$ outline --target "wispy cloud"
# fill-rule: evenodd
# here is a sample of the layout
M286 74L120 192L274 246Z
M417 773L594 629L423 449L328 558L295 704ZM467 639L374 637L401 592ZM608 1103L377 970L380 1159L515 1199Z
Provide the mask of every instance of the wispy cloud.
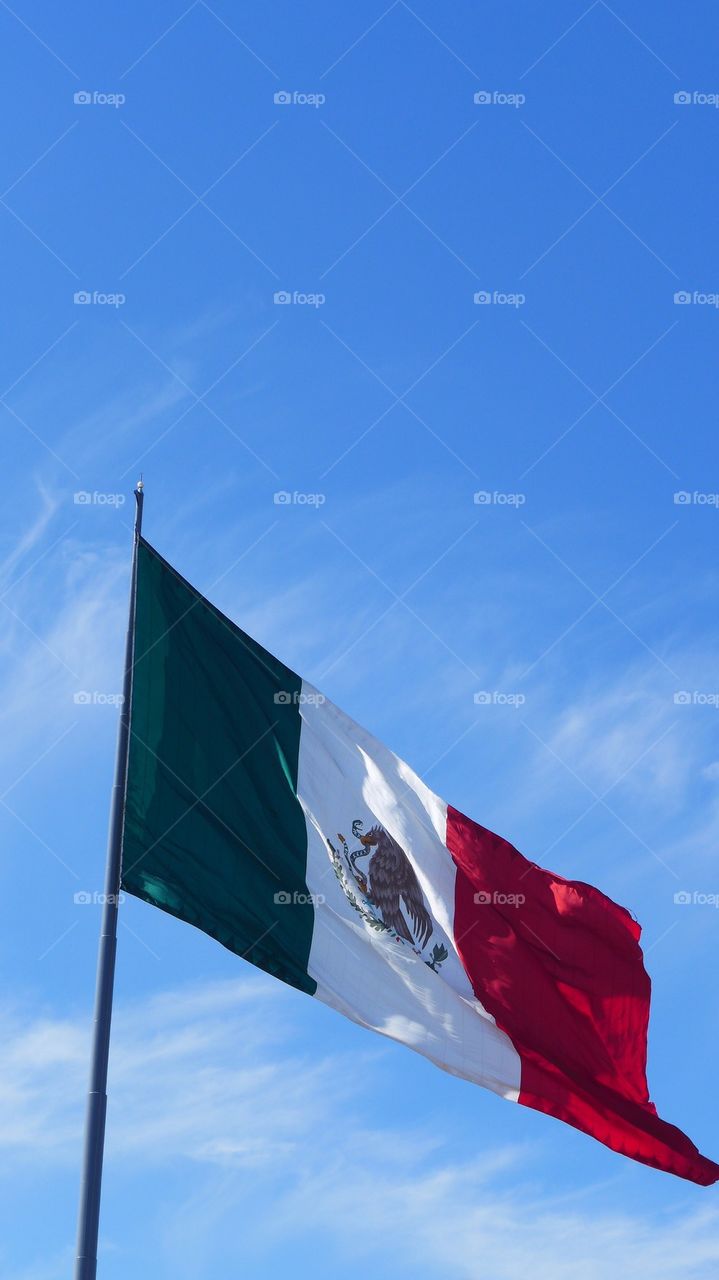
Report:
M296 1055L288 1054L279 1010L288 1005L289 995L279 984L255 977L162 994L118 1009L114 1021L108 1129L108 1159L122 1159L132 1154L161 1163L176 1157L212 1163L267 1166L288 1154L316 1126L323 1108L348 1089L334 1086L336 1062L305 1063L298 1073ZM86 1021L39 1017L29 1022L8 1011L3 1016L0 1080L0 1144L22 1158L77 1162L89 1047ZM186 1105L190 1083L194 1103Z
M4 596L0 610L0 635L7 662L0 680L1 719L14 727L0 754L11 756L19 774L26 757L42 751L52 737L68 726L77 713L74 696L82 691L117 692L121 673L121 645L126 623L128 558L97 539L80 541L77 529L68 530L58 517L46 536L47 554L34 565L32 551L37 551L38 541L17 554L13 585ZM74 513L86 511L85 507L74 508ZM53 541L55 527L60 538Z
M40 545L60 505L60 499L48 489L42 481L36 480L36 501L39 500L39 510L30 524L19 524L19 536L15 542L11 543L0 561L0 579L1 589L4 593L10 588L19 566L24 572L27 567L23 563Z
M426 1267L473 1280L478 1268L499 1280L522 1280L530 1273L544 1280L608 1280L627 1273L641 1280L709 1280L719 1262L719 1214L714 1208L684 1208L671 1215L603 1209L601 1187L551 1194L538 1190L539 1152L529 1147L486 1148L469 1160L422 1118L409 1130L386 1125L353 1103L382 1089L380 1055L309 1057L292 1046L297 996L265 978L251 976L152 996L118 1008L113 1037L107 1168L125 1172L157 1170L155 1205L147 1204L153 1221L152 1275L189 1277L198 1257L222 1257L229 1268L249 1254L269 1264L285 1250L313 1244L336 1253L346 1275L360 1275L378 1256L391 1257L391 1274L404 1277ZM77 1020L5 1015L2 1030L0 1145L17 1161L43 1172L76 1163L80 1144L81 1098L87 1062L87 1027ZM162 1171L199 1167L205 1174L194 1174L182 1196L165 1203ZM12 1280L54 1280L53 1260ZM246 1205L259 1184L264 1192L263 1208L249 1219ZM243 1214L241 1240L234 1228Z

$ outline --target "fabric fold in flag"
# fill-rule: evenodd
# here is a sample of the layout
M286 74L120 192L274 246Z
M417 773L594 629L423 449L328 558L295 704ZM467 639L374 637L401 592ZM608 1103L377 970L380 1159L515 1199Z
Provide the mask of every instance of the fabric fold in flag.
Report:
M403 761L225 617L141 539L139 544L131 724L123 846L123 889L207 932L236 954L362 1024L418 1051L447 1071L569 1123L622 1154L703 1185L718 1180L719 1166L704 1157L681 1131L659 1118L647 1092L646 1058L650 986L643 962L639 927L629 913L591 886L562 879L527 860L512 846L446 804Z

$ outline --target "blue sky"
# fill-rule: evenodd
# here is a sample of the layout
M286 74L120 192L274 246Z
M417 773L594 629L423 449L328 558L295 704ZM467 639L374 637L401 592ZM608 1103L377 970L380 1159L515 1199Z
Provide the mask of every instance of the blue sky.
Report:
M713 6L627 3L390 4L127 3L107 9L0 3L3 72L2 243L6 335L0 354L5 500L0 511L3 891L0 1120L3 1154L0 1271L12 1280L55 1280L71 1270L99 906L74 899L101 890L128 582L132 484L145 473L147 538L221 608L410 762L438 793L561 874L596 883L640 918L654 991L648 1078L658 1109L716 1159L719 1139L714 1093L719 805L715 599L717 587L716 344L716 27ZM192 929L130 899L122 905L101 1242L102 1280L292 1270L297 1276L415 1275L418 1265L446 1275L515 1278L710 1277L719 1261L713 1194L621 1159L573 1130L458 1081L259 974Z

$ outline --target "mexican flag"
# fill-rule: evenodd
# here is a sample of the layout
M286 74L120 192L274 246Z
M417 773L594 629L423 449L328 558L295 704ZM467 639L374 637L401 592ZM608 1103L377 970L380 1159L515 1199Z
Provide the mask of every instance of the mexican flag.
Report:
M719 1166L704 1157L681 1131L659 1118L648 1094L645 1071L650 988L639 943L640 928L629 912L586 883L565 880L529 861L507 842L439 799L407 764L230 621L140 538L138 550L131 720L123 847L123 889L199 928L251 963L365 1026L414 1049L448 1072L569 1123L622 1154L703 1185L719 1179Z

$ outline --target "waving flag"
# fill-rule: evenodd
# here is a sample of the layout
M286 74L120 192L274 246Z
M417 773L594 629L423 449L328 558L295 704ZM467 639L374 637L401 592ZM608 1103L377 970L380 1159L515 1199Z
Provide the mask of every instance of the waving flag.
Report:
M436 797L410 767L220 613L141 539L138 548L134 653L122 876L125 890L196 926L253 964L366 1026L411 1047L444 1069L505 1097L553 1115L635 1160L705 1185L719 1179L719 1166L704 1157L681 1131L659 1118L648 1094L645 1070L650 988L639 943L640 928L628 912L590 885L566 880L525 859L515 848Z

